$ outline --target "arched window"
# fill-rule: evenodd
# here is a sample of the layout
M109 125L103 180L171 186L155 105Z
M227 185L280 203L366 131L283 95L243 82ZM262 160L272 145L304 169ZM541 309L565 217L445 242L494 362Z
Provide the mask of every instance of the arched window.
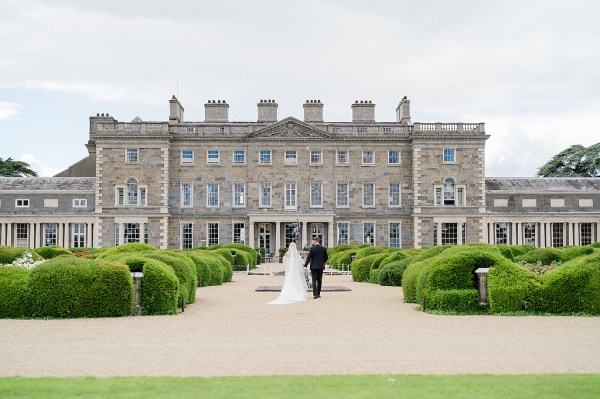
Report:
M127 179L126 183L127 185L127 205L138 205L138 183L136 179L132 177L132 178Z
M443 195L444 201L444 205L455 205L455 181L451 178L446 178L444 181Z

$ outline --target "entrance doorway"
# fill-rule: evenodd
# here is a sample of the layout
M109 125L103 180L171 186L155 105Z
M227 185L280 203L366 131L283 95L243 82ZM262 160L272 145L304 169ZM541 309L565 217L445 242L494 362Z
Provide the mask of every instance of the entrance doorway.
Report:
M259 247L265 249L265 253L272 253L271 248L271 223L259 223Z
M310 226L310 237L307 239L311 240L314 236L319 238L319 242L322 246L324 243L324 224L322 223L311 223Z

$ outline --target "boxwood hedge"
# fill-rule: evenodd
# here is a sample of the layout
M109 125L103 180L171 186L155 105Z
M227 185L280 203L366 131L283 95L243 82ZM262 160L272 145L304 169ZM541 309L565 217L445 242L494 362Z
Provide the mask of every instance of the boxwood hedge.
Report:
M354 281L361 282L370 282L370 273L372 262L382 254L375 253L356 260L353 262L351 264L352 277Z
M179 298L184 298L187 305L195 302L195 298L197 285L197 278L194 261L184 256L180 257L172 251L163 250L159 251L140 252L139 254L149 258L161 261L171 267L178 279L179 283Z
M560 252L561 260L564 262L583 256L592 254L594 251L593 247L589 246L573 246L569 247L561 248Z
M402 280L403 274L406 269L409 263L402 260L398 260L385 264L380 267L378 274L379 284L383 286L402 286Z
M141 243L129 243L125 244L107 248L96 258L101 259L108 258L122 253L137 252L137 253L142 252L154 251L158 251L158 249L149 244Z
M503 262L490 269L488 276L488 295L489 309L491 313L502 313L533 309L534 293L540 286L537 276L532 272L525 268L515 264Z
M427 305L428 309L434 309L444 311L449 311L467 313L477 312L481 310L479 294L478 289L451 289L449 290L434 290L427 298Z
M28 299L30 270L17 266L2 266L0 269L0 318L21 318L29 316L29 312Z
M32 259L36 261L44 259L34 250L29 249L20 247L20 248L13 247L9 246L0 246L0 264L11 264L15 260L19 258L26 252L30 252L32 255Z
M74 318L79 317L105 317L124 316L132 313L133 301L133 284L129 269L125 264L91 260L72 257L57 257L47 261L31 270L29 287L30 291L30 309L32 317Z
M73 252L65 248L57 246L44 246L46 247L41 247L36 249L36 251L39 255L45 259L50 259L60 255L73 255Z
M554 248L537 248L520 256L514 259L517 261L522 261L534 264L539 261L544 265L548 265L553 262L560 261L562 260L561 252Z

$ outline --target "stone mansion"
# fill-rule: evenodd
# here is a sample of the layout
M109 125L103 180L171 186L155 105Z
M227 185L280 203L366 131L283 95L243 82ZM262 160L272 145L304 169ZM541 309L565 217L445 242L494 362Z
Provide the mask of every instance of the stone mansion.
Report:
M140 241L162 248L183 249L214 244L240 242L272 253L294 241L304 246L315 235L327 246L362 243L407 248L447 244L483 243L524 244L548 248L597 242L600 219L600 178L485 178L485 146L487 138L484 123L424 123L411 121L410 102L405 96L396 109L396 122L375 122L375 105L370 101L355 101L351 106L352 122L328 122L323 119L323 102L309 99L304 105L304 119L278 118L275 100L260 100L256 122L229 122L229 104L222 100L206 102L204 122L185 122L183 105L173 96L168 120L148 122L137 118L130 122L120 122L105 113L90 117L88 148L89 156L52 178L0 178L0 245L37 247L46 245L102 247Z

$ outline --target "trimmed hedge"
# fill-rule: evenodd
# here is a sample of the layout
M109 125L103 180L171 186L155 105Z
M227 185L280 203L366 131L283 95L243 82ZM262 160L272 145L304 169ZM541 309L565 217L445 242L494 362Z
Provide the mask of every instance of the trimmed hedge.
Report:
M338 268L343 264L350 265L352 262L352 256L355 256L359 249L358 248L354 248L349 250L341 251L334 255L332 259L328 259L328 264L333 267Z
M401 250L398 250L393 252L382 260L380 263L379 268L380 268L387 264L400 260L404 259L409 257L409 256L405 251Z
M140 252L139 254L148 258L158 260L166 264L171 267L178 279L179 283L179 298L185 298L186 304L194 303L196 299L195 297L197 285L197 276L194 262L190 259L181 254L175 253L172 251L163 250L159 251Z
M510 247L508 245L498 244L500 245L496 245L496 247L504 257L510 260L514 260L514 256L512 252Z
M527 245L511 245L509 247L512 253L513 257L517 257L525 254L537 248L535 246Z
M167 265L157 260L147 259L143 267L144 276L141 282L141 307L143 315L163 315L176 314L178 309L179 285L177 277L172 269Z
M380 267L378 274L379 284L383 286L402 286L402 280L403 274L406 269L408 265L407 262L404 262L401 260L397 261L391 262Z
M73 255L73 252L65 248L57 246L47 246L36 249L36 251L39 255L45 259L49 259L62 255Z
M378 254L395 250L395 248L385 247L380 247L372 246L368 246L360 249L356 252L356 256L355 260L360 260L360 259L374 254Z
M436 290L430 293L427 299L427 308L445 311L450 311L471 313L481 311L479 294L477 289L451 289L449 290Z
M532 293L538 289L540 285L539 281L534 273L525 268L510 262L505 262L497 265L488 272L488 295L489 309L491 313L501 313L525 310L532 310Z
M352 277L354 281L361 282L370 282L370 274L371 266L373 262L381 254L376 253L371 255L363 257L359 259L352 262L351 267Z
M212 251L196 250L191 250L191 254L197 257L198 263L195 259L198 270L198 278L203 286L223 285L224 276L222 262L228 262L222 257Z
M388 257L388 253L381 253L383 254L378 254L373 260L371 264L369 279L369 282L376 284L378 284L379 280L379 268L382 261Z
M407 267L403 275L402 280L403 293L404 301L408 303L417 303L416 294L417 278L422 268L426 267L428 264L427 259L434 257L449 249L451 245L444 245L442 246L435 246L426 250L419 255L401 260L401 264L405 264Z
M111 257L118 254L134 252L141 253L139 252L158 251L158 249L149 244L139 243L128 243L126 244L120 245L108 248L98 255L97 259L103 259Z
M17 266L2 266L0 269L0 318L23 318L29 316L28 301L30 270Z
M553 262L560 261L563 259L559 250L552 248L537 248L529 252L516 258L515 261L523 261L534 264L539 261L544 265L548 265Z
M600 255L591 255L568 262L541 276L541 287L537 296L536 310L553 313L560 313L583 312L596 315L600 314Z
M590 246L572 246L570 247L565 247L560 250L561 260L564 262L583 256L592 254L595 250Z
M141 272L144 274L141 282L140 291L140 304L143 315L156 315L177 314L178 300L179 283L177 277L172 269L166 264L160 261L141 256L135 253L125 253L110 259L125 263L129 268L131 272Z
M210 251L212 252L222 256L224 258L231 264L233 264L234 260L233 255L231 249L222 247L218 248Z
M15 260L22 256L24 252L30 252L34 261L42 260L43 258L37 254L35 250L19 247L19 248L8 246L0 246L0 264L11 264Z
M30 292L31 316L38 317L70 318L85 317L110 317L130 315L133 309L133 284L129 269L125 264L76 258L58 257L47 261L31 270L30 279Z
M357 249L359 248L355 245L351 244L342 244L327 249L328 255L329 258L341 252L351 249Z
M259 260L261 257L259 252L248 246L244 244L238 243L230 243L232 244L228 244L224 245L224 247L234 249L245 252L245 253L249 255L251 260L251 265L256 265L260 263Z

